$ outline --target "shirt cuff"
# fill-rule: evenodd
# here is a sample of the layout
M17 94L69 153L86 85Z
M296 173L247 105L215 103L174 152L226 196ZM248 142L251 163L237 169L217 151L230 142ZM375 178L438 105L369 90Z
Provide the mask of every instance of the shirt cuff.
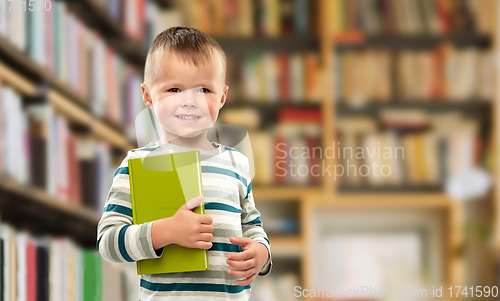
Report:
M260 242L261 243L265 246L268 251L269 257L267 262L262 268L258 275L263 276L265 276L269 274L272 268L272 259L270 250L270 246L267 245L267 244Z
M154 259L159 258L162 256L163 252L163 247L156 250L154 249L152 241L152 236L151 231L153 222L144 223L142 227L146 227L146 231L141 231L140 243L141 242L147 242L147 248L148 249L144 250L146 254L149 259ZM145 236L141 234L143 234L144 232Z

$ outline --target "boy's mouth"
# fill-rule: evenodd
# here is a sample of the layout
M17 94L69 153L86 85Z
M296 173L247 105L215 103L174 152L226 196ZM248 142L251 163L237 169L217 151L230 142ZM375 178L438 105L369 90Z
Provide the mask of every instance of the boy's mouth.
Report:
M177 118L182 120L186 122L192 122L200 118L201 118L201 116L193 115L175 115L176 118L177 116Z

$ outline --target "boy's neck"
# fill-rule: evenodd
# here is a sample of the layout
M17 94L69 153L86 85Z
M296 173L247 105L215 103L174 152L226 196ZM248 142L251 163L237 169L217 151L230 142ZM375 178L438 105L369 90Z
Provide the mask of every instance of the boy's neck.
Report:
M207 138L205 132L192 138L186 138L177 136L173 137L165 132L161 140L168 143L179 146L192 149L199 149L208 151L211 150L216 149L210 142Z

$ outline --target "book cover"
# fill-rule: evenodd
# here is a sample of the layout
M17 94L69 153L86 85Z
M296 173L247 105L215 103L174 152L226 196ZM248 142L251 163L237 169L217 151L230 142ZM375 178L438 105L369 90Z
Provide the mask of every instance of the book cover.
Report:
M133 216L133 224L141 224L152 221L173 216L181 206L191 199L203 195L201 175L200 151L191 151L144 157L128 160ZM209 270L207 252L203 249L189 248L174 244L163 247L163 252L161 258L141 260L137 262L137 271L138 275ZM204 202L199 206L192 211L204 215Z

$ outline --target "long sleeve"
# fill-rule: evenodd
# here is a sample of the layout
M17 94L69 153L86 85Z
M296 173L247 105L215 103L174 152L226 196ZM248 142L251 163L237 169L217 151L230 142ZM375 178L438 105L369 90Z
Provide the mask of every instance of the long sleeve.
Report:
M260 218L261 216L260 212L256 208L253 196L251 178L249 172L248 165L247 163L245 173L245 177L247 181L246 195L241 201L241 207L243 211L241 216L242 232L244 237L250 238L260 243L264 244L268 250L269 254L269 259L267 264L262 269L259 274L263 276L269 274L271 268L272 262L270 244L266 233L263 227L263 224Z
M157 258L161 257L164 248L155 251L153 247L151 232L152 222L137 225L133 225L128 165L128 160L135 157L133 152L129 151L126 158L122 162L115 172L112 185L107 197L101 218L98 224L97 243L97 248L104 260L111 262L134 262L139 260Z

